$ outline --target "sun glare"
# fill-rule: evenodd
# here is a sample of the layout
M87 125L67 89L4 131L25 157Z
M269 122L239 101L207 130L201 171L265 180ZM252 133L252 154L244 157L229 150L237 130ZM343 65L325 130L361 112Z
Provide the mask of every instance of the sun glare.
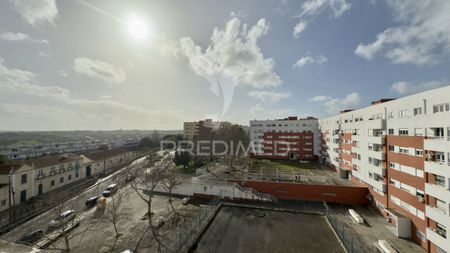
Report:
M136 39L141 40L145 39L148 36L149 32L149 28L146 22L141 18L133 14L129 19L127 23L128 29L129 32L132 37Z

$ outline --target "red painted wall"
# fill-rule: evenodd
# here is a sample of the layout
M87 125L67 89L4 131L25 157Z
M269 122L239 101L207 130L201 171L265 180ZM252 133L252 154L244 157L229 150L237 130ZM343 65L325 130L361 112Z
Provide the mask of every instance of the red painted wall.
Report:
M242 181L236 180L235 182L245 187L250 187L260 192L271 194L281 199L290 200L307 200L324 201L334 203L355 205L368 204L369 202L366 197L368 194L368 189L365 187L360 187L329 185L300 184L298 183L274 182L264 181Z

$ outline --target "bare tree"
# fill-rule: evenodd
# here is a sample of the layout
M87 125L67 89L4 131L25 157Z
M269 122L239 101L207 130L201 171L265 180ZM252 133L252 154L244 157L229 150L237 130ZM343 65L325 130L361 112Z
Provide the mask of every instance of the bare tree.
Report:
M111 196L109 201L106 206L104 214L105 219L106 219L111 222L114 228L116 240L122 235L119 231L118 224L121 219L122 220L124 208L125 210L124 202L127 198L129 196L129 192L125 189L125 190L119 193L115 194Z
M161 161L157 161L159 157L154 158L150 157L148 161L148 166L135 169L135 179L131 183L131 187L137 194L147 205L147 211L146 215L148 220L148 225L149 229L152 233L154 238L158 244L158 249L161 250L162 243L157 234L156 228L153 224L152 200L155 194L156 187L163 187L162 184L167 175L166 170L168 166L167 164Z
M178 213L176 210L173 205L172 192L174 189L176 187L182 184L182 180L181 179L178 175L175 170L168 170L165 179L164 177L163 185L168 194L169 198L168 200L169 202L170 208L171 206L172 211L175 215L175 217Z
M55 219L51 223L44 239L52 242L49 247L50 248L60 250L63 252L71 252L71 242L75 237L84 235L87 231L92 231L94 226L94 220L90 217L81 217L83 218L76 217L76 211L79 206L79 199L75 198L67 201L60 204L54 208L52 210L55 215ZM56 244L59 241L55 239L61 236L64 242L64 246L59 248ZM79 225L83 222L82 226Z

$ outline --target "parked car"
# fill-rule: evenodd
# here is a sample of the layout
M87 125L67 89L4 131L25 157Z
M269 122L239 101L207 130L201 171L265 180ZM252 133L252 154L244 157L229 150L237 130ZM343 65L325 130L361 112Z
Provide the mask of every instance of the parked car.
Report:
M116 184L112 184L108 186L105 191L104 190L102 194L104 197L108 197L110 196L116 192L117 192L118 188L118 185Z
M35 230L37 231L33 231L24 235L19 239L15 242L17 243L20 244L29 245L27 246L31 245L40 239L44 236L44 232L41 230Z
M98 202L99 197L95 196L97 197L92 197L88 199L85 203L86 208L91 208L96 206L97 204L97 200Z
M182 205L187 205L189 203L190 199L191 198L186 197L182 199Z
M75 218L75 214L74 210L68 210L63 212L57 217L51 221L50 222L48 226L50 231L60 227L64 224L67 223Z

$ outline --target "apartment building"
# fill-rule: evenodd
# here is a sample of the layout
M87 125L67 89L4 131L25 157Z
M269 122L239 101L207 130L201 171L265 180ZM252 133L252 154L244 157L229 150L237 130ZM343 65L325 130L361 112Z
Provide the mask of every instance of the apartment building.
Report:
M251 156L256 158L273 159L306 160L315 159L320 153L320 136L318 128L318 122L316 118L308 117L309 118L299 119L296 117L289 117L284 119L268 120L256 120L250 121L250 139L253 149Z
M213 127L213 121L210 119L207 119L196 122L184 122L183 127L183 136L185 140L193 141L196 140L210 140L211 135Z
M353 111L344 111L340 114L319 120L319 127L322 134L322 144L321 161L334 167L343 177L347 177L354 183L367 186L370 192L368 197L376 208L396 226L397 236L410 238L430 252L450 252L450 86L447 86L394 100L386 99L373 102L371 106Z

